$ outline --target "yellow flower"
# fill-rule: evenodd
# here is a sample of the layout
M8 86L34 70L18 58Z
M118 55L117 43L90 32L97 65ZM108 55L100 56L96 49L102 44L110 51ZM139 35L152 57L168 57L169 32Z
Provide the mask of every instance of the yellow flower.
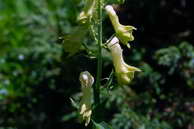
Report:
M78 17L78 21L82 22L80 23L85 23L89 21L87 20L90 20L92 16L95 6L96 2L96 0L85 0L86 2L85 1L85 6L83 10L79 15Z
M92 107L92 94L93 96L92 88L93 82L94 84L94 79L92 75L87 71L80 73L80 77L79 77L81 84L83 96L82 95L80 106L80 114L85 122L85 126L87 126L89 123L91 118L92 112L91 105Z
M133 41L134 40L134 36L132 34L133 30L136 30L136 28L132 26L128 26L130 25L126 26L121 24L120 25L118 17L112 6L108 5L105 7L105 11L106 10L108 14L112 24L116 33L116 35L120 40L123 44L130 48L130 45L128 43L129 41Z
M123 51L120 46L119 41L117 37L114 37L108 44L108 48L110 49L113 60L113 64L115 68L115 72L117 79L117 80L120 85L125 85L129 84L134 77L134 75L135 71L136 71L140 72L141 70L140 69L133 66L128 65L124 62L123 57L122 51Z

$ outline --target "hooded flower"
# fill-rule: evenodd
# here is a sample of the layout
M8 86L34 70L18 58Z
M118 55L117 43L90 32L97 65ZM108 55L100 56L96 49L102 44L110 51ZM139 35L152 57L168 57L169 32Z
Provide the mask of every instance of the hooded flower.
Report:
M92 90L92 86L94 82L94 79L92 75L87 71L80 73L80 77L79 78L81 83L81 87L83 95L81 99L80 108L80 114L85 122L85 126L87 126L89 123L91 118L92 110L91 108L92 104L92 94L93 96Z
M78 21L80 21L82 23L86 23L92 16L93 11L95 7L96 1L97 0L85 0L85 6L83 10L79 15L78 17Z
M108 14L112 24L116 33L116 35L120 40L123 44L130 48L130 45L128 43L129 41L133 41L134 40L134 36L132 34L133 30L136 30L136 28L132 26L126 26L119 23L119 20L117 15L112 6L108 5L105 7L105 11L106 10Z
M123 51L120 46L119 41L117 37L114 37L108 44L108 48L110 49L113 60L113 64L115 68L115 72L117 79L118 83L121 85L125 85L129 84L134 77L135 70L136 71L140 72L141 70L138 68L128 65L124 62L123 57L122 51Z

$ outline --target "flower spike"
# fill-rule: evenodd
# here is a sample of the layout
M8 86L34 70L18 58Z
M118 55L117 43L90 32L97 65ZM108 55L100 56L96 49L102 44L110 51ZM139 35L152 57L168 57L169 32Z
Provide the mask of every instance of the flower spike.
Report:
M115 68L115 75L116 73L117 80L120 85L127 85L131 82L134 77L134 73L137 71L138 72L142 71L140 69L133 66L127 65L124 61L122 51L123 51L120 46L119 41L117 37L114 37L108 44L108 48L110 49L113 60L113 64Z
M128 24L128 26L120 24L119 19L116 13L111 5L107 5L105 8L105 10L106 10L108 14L112 24L116 33L116 35L119 39L125 46L126 44L129 49L130 47L131 46L127 43L130 41L133 41L134 40L134 36L132 34L133 30L136 30L136 28L132 26L129 26Z

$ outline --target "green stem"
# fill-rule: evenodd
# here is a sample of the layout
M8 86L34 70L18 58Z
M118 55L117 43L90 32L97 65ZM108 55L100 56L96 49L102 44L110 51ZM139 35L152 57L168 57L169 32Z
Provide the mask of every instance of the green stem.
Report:
M102 0L98 0L97 5L98 3L98 10L97 8L98 14L98 38L97 36L98 42L98 59L97 68L97 72L96 85L94 91L94 100L96 105L98 105L100 102L100 89L101 81L100 83L102 71Z

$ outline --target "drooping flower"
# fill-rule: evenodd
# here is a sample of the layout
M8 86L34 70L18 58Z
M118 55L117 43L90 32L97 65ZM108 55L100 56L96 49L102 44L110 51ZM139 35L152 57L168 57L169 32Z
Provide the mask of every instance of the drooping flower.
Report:
M92 90L92 86L94 82L94 79L92 75L87 71L83 72L81 72L80 75L79 80L80 78L81 86L81 87L83 95L81 99L80 106L80 115L83 117L81 118L85 121L85 125L86 127L89 123L91 119L92 111L91 107L92 105L92 98L93 94Z
M105 8L105 9L108 14L112 24L116 33L116 35L123 44L130 48L130 45L128 43L129 41L133 41L134 40L134 36L132 34L133 30L136 30L136 28L132 26L126 25L124 25L120 24L119 19L116 13L111 5L107 5Z
M96 2L96 0L85 0L85 6L83 10L83 12L82 10L78 17L78 21L82 22L80 23L85 23L91 19L93 12L95 8Z
M115 69L115 73L117 78L118 83L121 85L126 85L130 83L134 77L134 74L137 70L138 72L142 71L140 69L133 66L131 66L125 63L123 57L122 51L123 51L121 47L120 46L119 41L117 37L114 37L108 44L108 48L110 49L113 60L113 64Z

